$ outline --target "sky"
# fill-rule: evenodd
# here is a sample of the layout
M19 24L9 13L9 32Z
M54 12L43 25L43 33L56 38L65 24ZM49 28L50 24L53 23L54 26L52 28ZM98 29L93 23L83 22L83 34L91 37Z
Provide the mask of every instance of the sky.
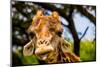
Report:
M87 27L89 27L85 35L82 39L83 40L87 40L92 41L95 37L95 25L92 23L91 22L89 19L84 16L83 16L78 12L76 13L74 13L73 19L75 23L75 26L76 30L78 33L79 38L82 36ZM67 28L65 27L63 27L64 29L62 37L63 36L66 38L70 38L72 41L72 37L69 32ZM69 24L65 23L68 21L66 21L62 18L61 17L62 22L67 25ZM95 16L95 11L91 11L90 13L94 16ZM67 35L67 36L66 37L66 35Z

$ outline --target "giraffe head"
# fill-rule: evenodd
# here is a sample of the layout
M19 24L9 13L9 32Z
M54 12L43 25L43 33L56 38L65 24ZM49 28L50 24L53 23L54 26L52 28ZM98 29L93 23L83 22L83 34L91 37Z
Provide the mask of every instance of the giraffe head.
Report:
M55 51L56 48L53 44L52 46L52 41L55 36L56 34L56 36L60 36L60 33L64 32L63 31L63 30L59 17L59 15L56 11L52 12L52 14L48 16L43 15L43 11L39 10L39 12L38 10L36 14L33 18L33 20L31 25L28 30L33 33L35 34L37 41L36 39L35 50L35 54L40 58L38 59L45 60L46 59L49 53Z

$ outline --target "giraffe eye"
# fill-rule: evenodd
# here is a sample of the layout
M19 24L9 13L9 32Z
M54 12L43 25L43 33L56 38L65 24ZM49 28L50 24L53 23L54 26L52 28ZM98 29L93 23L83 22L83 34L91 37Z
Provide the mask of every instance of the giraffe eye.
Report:
M52 32L54 32L56 30L53 28L48 29Z
M62 32L57 32L57 35L61 37Z

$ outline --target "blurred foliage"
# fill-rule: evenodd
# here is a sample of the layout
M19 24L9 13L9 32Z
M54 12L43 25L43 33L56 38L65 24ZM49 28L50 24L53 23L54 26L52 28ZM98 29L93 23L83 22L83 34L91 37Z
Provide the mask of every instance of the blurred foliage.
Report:
M13 57L13 62L12 60L13 65L12 63L13 67L15 65L26 65L39 64L39 63L36 56L35 55L29 56L23 56L22 49L18 49L18 47L15 52L14 51L12 55ZM16 60L15 61L15 59L16 59Z
M95 41L91 42L92 41L81 41L80 46L80 57L82 61L95 61L96 59L96 48Z

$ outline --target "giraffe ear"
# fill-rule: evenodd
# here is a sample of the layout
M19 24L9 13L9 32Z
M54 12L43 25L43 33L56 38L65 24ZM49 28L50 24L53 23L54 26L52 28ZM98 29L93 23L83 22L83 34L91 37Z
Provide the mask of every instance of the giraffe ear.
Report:
M43 11L42 10L38 10L36 14L38 16L42 16L43 15Z
M52 11L52 15L55 19L59 20L59 16L58 12L54 11L53 13Z
M36 22L39 18L41 16L43 16L43 11L42 10L38 10L35 16L33 17L32 22L32 23Z
M34 32L35 28L39 23L39 19L40 21L39 17L42 16L43 16L43 11L42 10L38 10L36 14L32 19L32 23L30 27L28 28L28 32Z
M56 24L57 22L56 32L58 33L62 33L63 31L62 25L61 24L60 17L58 13L59 12L54 11L53 13L52 11L52 16L56 21L57 19Z
M32 45L32 40L24 46L23 51L23 55L25 56L29 56L33 54L34 49L34 45Z

